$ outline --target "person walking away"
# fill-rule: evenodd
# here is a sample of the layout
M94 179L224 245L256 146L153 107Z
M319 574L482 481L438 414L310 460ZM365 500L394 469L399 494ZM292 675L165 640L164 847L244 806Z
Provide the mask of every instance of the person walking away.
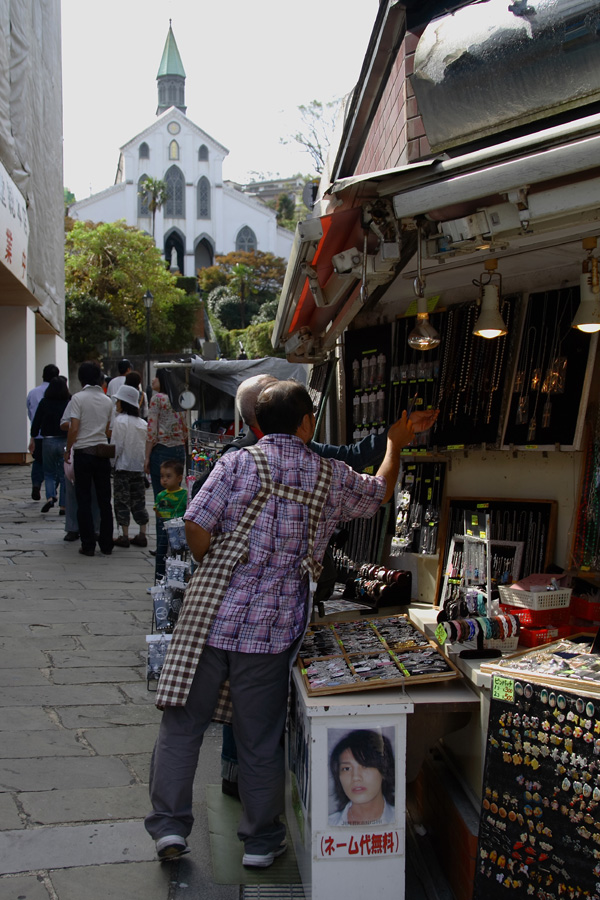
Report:
M115 447L114 482L114 508L116 521L122 533L114 542L115 546L127 548L131 545L142 547L147 547L146 528L149 518L145 502L145 487L144 476L145 450L147 435L147 424L139 415L139 392L136 387L123 384L115 394L116 410L112 428L111 442ZM139 533L130 540L129 535L130 515L139 526Z
M64 453L67 436L61 428L61 420L70 397L66 379L60 376L52 378L44 395L37 407L31 427L30 453L37 433L42 433L43 470L46 496L46 502L41 509L41 513L47 513L59 500L59 514L65 516L65 492ZM57 485L59 489L59 495L57 498Z
M140 415L144 420L148 420L148 400L145 392L141 388L142 377L137 371L132 371L125 376L125 385L135 387L139 393L139 403Z
M106 394L113 400L119 388L125 383L127 374L132 371L132 366L130 360L123 358L117 365L118 372L119 374L110 380L106 389Z
M59 375L59 368L53 364L49 364L43 368L42 383L29 391L26 399L28 418L32 422L39 403L43 397L51 380ZM44 481L43 466L43 439L40 433L34 436L34 450L30 451L33 457L31 473L32 487L31 498L36 501L41 499L40 489Z
M165 574L165 563L168 541L167 533L162 522L170 519L182 517L186 511L187 501L187 490L181 487L183 475L183 464L175 459L163 461L160 471L162 491L158 493L155 503L155 510L157 518L161 521L160 542L157 536L157 544L155 562L155 581Z
M80 553L87 556L94 556L96 541L92 513L92 485L95 486L100 513L99 546L102 554L111 555L113 545L113 521L112 517L110 467L108 436L113 404L102 390L103 375L99 365L94 362L88 361L81 364L77 373L83 389L71 398L71 415L64 461L69 461L72 451L75 476L75 488L78 506L78 523L81 542Z
M393 496L403 446L410 442L414 431L406 416L389 428L385 457L375 476L357 474L341 461L321 459L306 447L316 428L312 400L303 385L286 380L266 388L257 399L256 414L263 436L257 446L222 456L185 514L187 543L199 565L188 586L158 686L156 703L164 712L151 763L150 788L152 811L145 820L146 829L155 840L159 859L170 860L188 852L187 839L193 825L192 804L193 781L204 732L214 717L222 721L231 715L239 755L239 788L243 811L237 834L244 844L243 864L264 869L285 851L285 827L278 819L283 810L285 772L282 739L287 709L289 673L310 616L311 594L327 543L339 521L371 516ZM222 685L229 680L231 707L223 706Z

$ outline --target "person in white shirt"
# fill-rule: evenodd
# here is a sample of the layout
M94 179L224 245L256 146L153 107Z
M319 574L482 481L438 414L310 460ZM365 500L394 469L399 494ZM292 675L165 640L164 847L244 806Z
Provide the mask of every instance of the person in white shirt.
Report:
M132 371L132 367L131 362L127 359L121 359L117 365L119 374L111 379L107 388L107 394L113 401L119 388L125 383L126 375Z
M110 467L108 436L113 403L104 393L101 386L103 376L100 366L94 362L83 362L79 368L78 375L83 389L72 397L70 422L65 453L65 461L69 462L72 450L75 478L75 487L78 505L78 523L81 542L80 553L87 556L94 556L96 541L92 513L92 483L95 487L100 513L100 527L98 541L101 552L105 555L111 554L113 546L113 520L112 516Z
M116 410L112 428L111 443L115 445L114 495L114 507L117 524L123 533L114 541L114 546L127 547L131 545L143 547L147 546L146 528L149 518L145 503L145 489L144 472L147 431L147 424L139 415L139 393L136 387L123 384L115 394ZM130 514L140 528L139 534L130 540L129 535Z
M329 815L328 824L339 826L358 826L387 825L395 822L394 794L395 790L395 762L391 743L388 737L375 730L360 729L351 732L336 744L330 756L330 769L333 780L335 799L339 810Z

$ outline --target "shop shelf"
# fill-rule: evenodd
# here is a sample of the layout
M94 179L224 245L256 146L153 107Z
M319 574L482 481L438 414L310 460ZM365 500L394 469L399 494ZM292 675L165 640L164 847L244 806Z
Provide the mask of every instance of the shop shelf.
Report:
M569 607L572 590L571 588L562 589L551 591L532 592L524 591L500 585L499 589L501 601L506 605L522 607L535 610L545 610L557 608Z
M564 607L538 610L512 606L501 605L501 611L506 614L513 615L518 618L521 626L527 627L540 628L544 626L551 625L557 626L567 624L572 610L573 598L570 610L568 606ZM598 610L600 614L600 604Z

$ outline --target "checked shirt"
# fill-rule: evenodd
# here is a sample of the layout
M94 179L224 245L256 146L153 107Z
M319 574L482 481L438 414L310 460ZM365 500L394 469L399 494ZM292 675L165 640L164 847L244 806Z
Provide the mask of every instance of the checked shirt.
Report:
M254 459L261 482L258 492L247 507L234 531L214 535L207 553L188 585L180 614L158 684L156 704L159 708L185 705L198 663L235 567L247 558L249 532L266 502L272 494L307 505L309 510L307 553L300 563L300 571L307 576L312 586L316 584L322 567L313 557L314 542L321 513L329 492L332 475L332 464L327 460L321 460L318 477L314 489L310 492L295 487L273 482L266 456L259 446L245 448ZM226 682L222 687L213 716L214 721L231 722L231 708L228 686Z

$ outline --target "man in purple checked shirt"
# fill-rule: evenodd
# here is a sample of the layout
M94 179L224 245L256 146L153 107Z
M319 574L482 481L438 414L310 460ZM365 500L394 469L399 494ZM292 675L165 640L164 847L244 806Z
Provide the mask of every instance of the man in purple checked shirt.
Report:
M256 415L263 437L256 446L223 455L185 513L188 545L200 564L189 585L159 683L156 703L164 712L151 766L150 791L153 811L146 819L146 828L156 841L159 859L170 860L188 852L186 838L192 829L192 786L203 735L222 699L221 686L229 679L234 733L239 752L239 789L243 808L238 835L244 843L243 864L252 867L268 867L285 849L285 826L278 820L284 805L284 758L281 741L286 719L289 672L306 626L310 608L310 595L329 539L339 521L372 516L392 496L399 469L401 449L412 440L413 428L405 413L388 431L385 457L375 476L358 474L341 461L322 459L306 447L316 428L312 400L303 385L289 381L268 385L257 398Z

